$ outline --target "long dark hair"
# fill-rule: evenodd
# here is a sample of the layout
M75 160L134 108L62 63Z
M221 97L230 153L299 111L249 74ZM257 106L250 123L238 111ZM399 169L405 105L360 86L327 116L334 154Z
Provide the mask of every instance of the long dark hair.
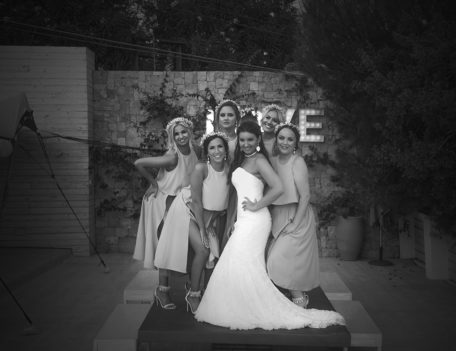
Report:
M253 134L260 139L259 144L260 149L259 153L263 154L269 163L270 163L268 154L266 150L263 142L261 130L260 126L256 123L252 121L243 121L237 129L236 133L237 135L237 141L235 149L233 162L231 163L230 170L228 176L228 181L231 181L231 176L235 169L242 165L245 158L245 154L241 151L239 143L239 134L242 132L247 132Z
M204 162L207 158L208 156L208 149L209 143L213 140L217 138L221 139L223 144L225 148L226 156L228 159L229 155L229 146L226 138L223 137L214 133L210 135L209 135L204 139L203 144L203 160Z

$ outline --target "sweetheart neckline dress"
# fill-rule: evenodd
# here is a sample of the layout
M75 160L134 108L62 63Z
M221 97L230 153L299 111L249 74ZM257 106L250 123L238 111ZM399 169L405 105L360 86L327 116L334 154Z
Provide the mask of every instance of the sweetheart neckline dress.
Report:
M266 207L254 212L242 209L241 203L246 196L252 201L262 199L264 186L262 181L241 167L233 171L232 180L238 194L237 217L233 232L226 245L218 262L215 267L201 302L195 314L195 318L199 321L233 329L252 329L259 328L267 330L278 329L297 329L306 327L319 328L324 328L330 325L344 324L344 318L337 312L312 309L304 309L296 305L281 293L274 285L267 274L264 253L271 226L271 215Z

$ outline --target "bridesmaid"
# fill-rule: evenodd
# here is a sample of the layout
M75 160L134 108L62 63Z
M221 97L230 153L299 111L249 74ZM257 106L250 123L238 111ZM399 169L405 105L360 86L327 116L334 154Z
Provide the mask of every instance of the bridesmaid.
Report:
M215 131L219 131L223 133L227 136L228 140L228 145L230 152L229 156L231 161L233 159L234 153L235 148L237 141L236 129L240 122L241 116L240 107L235 101L231 100L222 100L220 104L216 107L215 111L214 120L214 127Z
M275 135L274 130L277 125L285 122L285 118L283 114L282 110L279 106L275 104L264 106L261 121L261 125L263 132L263 142L268 153L269 157L273 156L273 147L275 140Z
M284 123L277 126L275 130L276 140L274 147L277 151L277 155L271 158L271 163L281 179L284 187L284 193L274 201L271 207L273 241L270 247L267 258L267 270L272 281L278 286L289 290L293 302L302 307L306 308L309 302L309 298L306 292L319 286L319 259L315 217L311 206L309 202L310 196L307 167L303 158L296 152L298 148L299 132L297 127L290 123Z
M190 271L190 287L185 298L187 306L193 314L198 307L201 297L201 278L204 267L213 268L215 259L219 257L219 246L217 232L220 228L220 222L224 223L228 201L228 180L227 176L229 168L227 160L228 148L228 139L223 133L213 132L203 137L203 153L208 162L201 162L197 164L191 176L191 186L183 189L170 208L168 215L169 220L165 221L160 240L158 244L155 265L160 268L185 273L187 272L188 249L190 244L194 254Z
M160 234L160 227L165 220L166 214L172 202L181 189L190 184L190 176L198 161L192 142L193 138L193 125L191 121L182 117L171 120L168 124L166 130L168 137L167 141L168 151L162 156L141 158L135 161L135 166L141 174L149 181L150 185L143 198L135 248L133 258L144 261L144 268L152 268ZM168 271L159 269L159 285L154 293L162 308L173 309L177 306L169 300ZM151 172L151 168L159 169L156 180Z
M241 119L241 111L239 106L234 100L222 100L215 110L214 125L216 131L222 132L228 137L229 159L230 163L234 158L234 154L238 138L237 137L236 130L240 123ZM235 188L230 185L229 196L229 201L227 211L225 229L220 235L219 239L220 243L220 250L222 251L232 231L236 218L236 212L237 200Z

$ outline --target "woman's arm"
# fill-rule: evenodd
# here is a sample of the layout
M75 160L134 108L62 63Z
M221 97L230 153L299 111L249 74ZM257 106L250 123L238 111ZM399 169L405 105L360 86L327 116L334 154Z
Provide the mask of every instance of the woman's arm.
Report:
M299 195L299 200L295 215L291 223L290 223L284 228L283 233L289 233L294 232L299 224L302 220L305 214L308 205L310 200L310 191L308 179L308 170L304 160L302 157L297 157L292 166L292 170L294 181L297 191Z
M151 185L150 185L145 194L146 198L153 194L156 194L158 190L157 182L148 168L173 168L177 165L178 159L177 154L173 152L169 151L163 156L141 158L135 161L134 164L137 169L143 177L147 179Z
M255 160L257 171L268 185L268 191L264 195L259 201L253 202L247 198L243 201L243 208L252 211L256 211L264 207L268 206L275 200L283 193L283 187L280 179L266 159L263 157L259 157Z
M155 180L151 173L146 168L172 168L176 166L178 161L177 153L170 151L168 151L165 155L161 156L151 157L146 157L138 159L134 162L135 167L137 168L141 175L145 177L149 181Z
M203 211L202 194L203 181L207 175L207 165L204 163L198 163L192 173L190 182L191 186L191 199L192 197L191 207L196 219L199 228L202 241L204 246L208 248L209 246L204 219Z

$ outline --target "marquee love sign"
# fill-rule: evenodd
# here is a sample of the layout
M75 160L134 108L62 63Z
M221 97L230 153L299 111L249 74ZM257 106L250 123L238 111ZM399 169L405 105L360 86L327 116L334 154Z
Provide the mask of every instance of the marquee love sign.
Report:
M308 129L322 129L322 122L308 122L308 116L324 116L324 109L299 109L298 127L300 134L300 142L324 142L324 136L322 135L308 134ZM287 109L286 116L286 120L290 121L296 109Z

